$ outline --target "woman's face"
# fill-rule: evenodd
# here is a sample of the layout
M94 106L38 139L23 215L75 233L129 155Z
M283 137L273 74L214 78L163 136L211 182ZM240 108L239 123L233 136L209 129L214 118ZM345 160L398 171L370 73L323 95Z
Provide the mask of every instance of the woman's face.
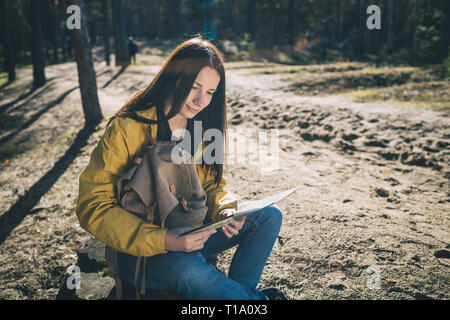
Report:
M217 88L220 81L220 76L218 72L214 69L209 67L204 67L199 73L187 98L184 105L180 111L180 115L187 119L191 119L210 104L213 95Z

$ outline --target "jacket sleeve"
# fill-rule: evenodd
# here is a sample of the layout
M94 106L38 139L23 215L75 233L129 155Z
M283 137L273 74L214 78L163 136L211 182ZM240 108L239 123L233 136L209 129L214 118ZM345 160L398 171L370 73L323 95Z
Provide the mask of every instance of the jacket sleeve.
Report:
M210 221L215 221L219 219L221 214L224 210L231 209L237 210L237 200L235 196L231 193L225 190L226 181L223 176L219 184L216 184L214 178L214 173L208 173L210 174L205 173L205 181L203 187L207 195L207 204L208 210L207 215Z
M167 229L148 223L125 210L119 205L116 196L116 182L125 171L129 162L134 155L134 151L130 152L127 142L126 131L119 124L125 120L116 117L106 129L103 136L94 150L87 168L80 177L79 184L79 193L76 211L80 226L102 242L116 250L137 256L150 256L166 252L165 247L165 236Z

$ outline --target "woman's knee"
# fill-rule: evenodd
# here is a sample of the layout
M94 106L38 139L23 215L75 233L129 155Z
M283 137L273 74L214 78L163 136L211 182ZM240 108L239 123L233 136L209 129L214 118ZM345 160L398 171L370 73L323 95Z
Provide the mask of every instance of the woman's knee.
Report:
M159 266L163 269L165 274L172 278L178 278L180 275L188 273L186 272L189 268L189 266L194 266L201 265L205 260L203 256L198 252L171 252L167 254L165 263Z
M276 205L271 205L254 214L249 216L249 223L252 223L253 226L260 228L260 227L267 231L272 230L277 233L278 233L281 227L283 216L282 212Z
M270 222L273 226L277 226L281 227L282 222L283 218L283 214L281 210L278 206L274 205L273 205L266 207L263 211L265 219Z
M206 290L205 286L209 284L214 277L215 270L211 265L207 263L203 255L198 252L186 253L182 255L176 260L177 268L172 268L171 273L171 281L174 285L174 289L181 294L189 297L195 294L199 290Z
M168 253L170 257L163 266L158 266L162 268L162 272L161 276L163 276L170 282L177 284L177 285L189 283L198 279L202 278L202 271L207 264L205 259L201 253L197 252L172 252Z

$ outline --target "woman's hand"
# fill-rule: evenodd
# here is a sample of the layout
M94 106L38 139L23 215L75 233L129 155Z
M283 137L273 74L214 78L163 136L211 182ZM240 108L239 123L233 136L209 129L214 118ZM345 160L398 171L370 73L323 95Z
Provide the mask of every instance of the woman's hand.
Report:
M171 251L191 252L202 249L205 243L212 234L216 233L216 229L209 229L196 233L190 234L183 236L179 235L183 233L193 229L191 228L176 228L174 229L169 229L166 234L165 241L165 246L166 250Z
M245 222L245 217L241 218L243 219L237 220L233 220L229 223L223 227L221 228L227 238L230 238L236 235L238 235L239 232L242 228ZM229 209L224 211L220 214L221 218L223 218L232 215L236 212L234 209Z

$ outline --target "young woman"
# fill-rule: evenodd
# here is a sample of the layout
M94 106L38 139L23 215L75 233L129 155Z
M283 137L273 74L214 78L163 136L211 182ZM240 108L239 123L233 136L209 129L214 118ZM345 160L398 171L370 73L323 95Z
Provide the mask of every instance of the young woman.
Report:
M142 220L119 206L116 194L116 182L145 151L149 144L154 144L156 140L171 140L172 133L188 130L193 138L193 121L200 121L204 130L217 129L226 135L226 112L225 73L222 55L214 45L207 41L197 37L184 42L176 48L149 86L135 95L110 120L103 136L94 150L87 168L81 175L78 203L76 211L81 227L107 245L120 252L118 259L118 273L130 283L134 283L137 256L147 257L146 264L145 286L150 289L172 290L189 299L285 299L284 294L273 288L261 291L256 289L265 264L280 230L282 215L278 207L272 206L251 215L239 221L234 221L219 230L210 230L183 236L179 235L187 230L183 228L169 230ZM207 196L208 220L213 221L233 213L237 207L237 200L224 189L226 183L223 177L223 161L217 161L211 164L196 164L198 175ZM207 262L205 258L211 257L238 244L227 277ZM157 120L157 124L150 124L150 120ZM137 273L136 278L142 279L142 274ZM178 135L177 139L183 139L183 135Z

